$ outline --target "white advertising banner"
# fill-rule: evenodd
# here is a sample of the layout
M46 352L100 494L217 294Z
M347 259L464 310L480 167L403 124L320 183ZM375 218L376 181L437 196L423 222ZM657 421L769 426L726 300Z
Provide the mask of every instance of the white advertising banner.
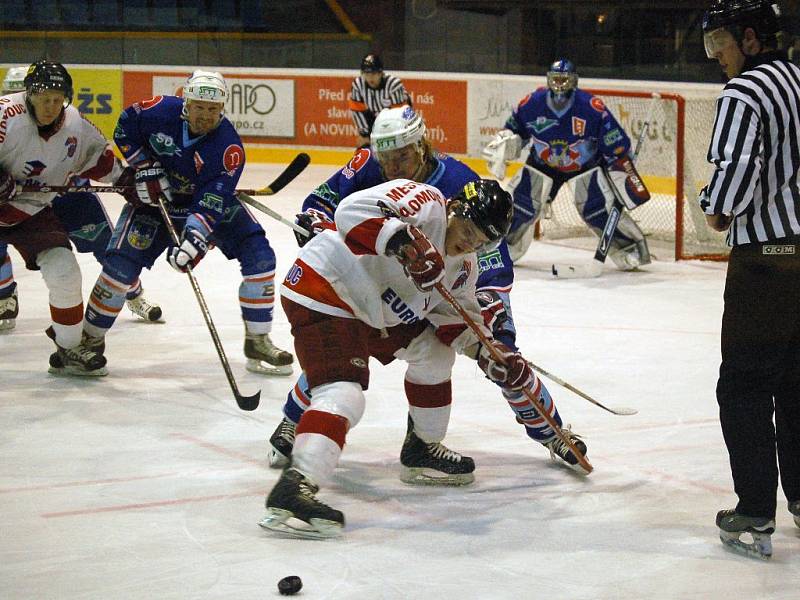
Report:
M226 75L225 79L228 86L229 94L225 109L226 116L234 125L241 136L268 137L295 137L295 114L294 81L290 79L241 78ZM153 76L153 95L173 95L178 93L186 79L178 76Z

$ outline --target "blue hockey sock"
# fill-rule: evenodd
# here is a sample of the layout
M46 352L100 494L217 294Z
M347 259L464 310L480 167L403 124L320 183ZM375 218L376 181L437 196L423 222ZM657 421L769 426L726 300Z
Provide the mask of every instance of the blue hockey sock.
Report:
M107 332L113 325L125 302L125 298L129 285L113 278L104 271L100 275L89 297L86 309L84 324L84 332L93 337L104 337Z
M304 371L298 379L295 385L287 396L287 400L283 409L284 416L293 423L297 424L305 411L309 408L311 397Z
M254 334L270 333L273 317L274 295L274 269L266 272L245 275L239 289L239 299L242 316L248 332Z
M516 415L518 421L524 425L527 435L531 438L541 443L547 442L554 436L554 432L545 419L541 416L527 396L520 391L503 390L503 395ZM548 391L540 379L536 378L529 389L536 395L549 415L554 419L560 428L563 422Z
M137 279L131 286L126 294L126 300L132 300L142 294L143 290L140 279Z

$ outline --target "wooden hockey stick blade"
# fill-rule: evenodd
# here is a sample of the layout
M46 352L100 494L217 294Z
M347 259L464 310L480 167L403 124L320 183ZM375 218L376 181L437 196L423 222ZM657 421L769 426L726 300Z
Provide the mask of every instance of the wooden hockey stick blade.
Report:
M615 415L624 416L634 415L639 412L635 409L623 407L610 408L604 405L587 394L558 377L540 367L532 362L528 361L528 363L535 371L551 380L555 383L572 392L593 404Z
M563 263L556 263L552 264L551 271L552 275L556 278L563 279L574 279L597 278L603 273L603 263L599 261L593 260L591 264L578 265Z
M253 195L273 195L277 193L281 190L294 179L307 167L310 162L309 154L301 153L296 156L278 177L269 185L259 190L255 190ZM248 192L248 190L243 191Z

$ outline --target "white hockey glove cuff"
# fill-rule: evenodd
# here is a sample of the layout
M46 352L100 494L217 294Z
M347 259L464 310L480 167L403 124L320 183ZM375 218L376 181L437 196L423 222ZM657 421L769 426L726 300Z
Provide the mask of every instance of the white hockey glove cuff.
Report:
M503 129L498 132L493 140L488 143L482 152L483 157L486 158L489 170L496 178L501 179L505 177L506 161L518 159L522 148L522 141L520 136L507 129Z

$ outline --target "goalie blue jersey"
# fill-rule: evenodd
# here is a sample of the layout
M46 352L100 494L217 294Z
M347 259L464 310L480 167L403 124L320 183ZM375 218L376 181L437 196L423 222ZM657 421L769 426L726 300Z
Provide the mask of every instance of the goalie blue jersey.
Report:
M217 127L205 135L194 137L190 135L188 123L182 119L183 99L173 96L158 96L151 99L135 103L122 112L114 133L115 142L126 159L134 167L148 161L158 161L167 173L173 198L169 208L172 215L196 214L212 229L231 208L238 209L239 203L234 194L245 163L245 155L240 137L228 119L223 117Z
M599 165L609 164L616 159L629 153L631 145L628 136L600 98L577 88L567 106L557 113L548 105L548 89L541 88L522 99L503 127L519 135L524 143L530 141L531 145L527 163L541 170L555 179L565 180Z
M360 148L345 167L330 177L327 181L316 188L304 201L302 210L315 209L325 213L331 220L340 201L352 193L372 187L386 181L381 170L379 163L369 148ZM494 289L500 291L510 291L513 281L513 270L506 243L504 240L496 250L478 256L479 276L477 283L478 289ZM466 184L480 178L473 170L463 163L449 156L435 152L436 167L425 183L439 189L445 197L449 199L459 193Z

